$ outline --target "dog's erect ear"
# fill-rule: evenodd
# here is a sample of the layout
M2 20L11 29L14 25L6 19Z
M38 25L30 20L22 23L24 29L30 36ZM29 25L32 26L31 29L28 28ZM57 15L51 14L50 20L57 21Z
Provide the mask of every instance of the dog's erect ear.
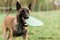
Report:
M28 6L29 10L31 10L31 2Z
M21 7L21 6L17 0L16 5L16 10L18 11Z

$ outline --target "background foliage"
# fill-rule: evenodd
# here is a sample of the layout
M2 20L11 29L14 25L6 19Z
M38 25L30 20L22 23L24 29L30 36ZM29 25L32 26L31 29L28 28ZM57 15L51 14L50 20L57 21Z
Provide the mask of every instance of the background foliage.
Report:
M32 3L32 10L35 11L43 11L52 10L56 10L58 6L58 9L60 9L60 5L57 5L57 7L54 3L55 0L19 0L22 6L26 6L30 3ZM16 1L17 0L8 0L10 1L6 0L0 0L0 7L5 7L7 5L9 7L15 7ZM59 0L56 1L59 1L60 2Z

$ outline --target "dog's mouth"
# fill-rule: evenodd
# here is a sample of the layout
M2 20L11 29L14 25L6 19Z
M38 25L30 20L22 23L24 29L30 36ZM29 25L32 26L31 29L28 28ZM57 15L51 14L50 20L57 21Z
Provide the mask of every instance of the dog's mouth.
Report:
M24 19L28 19L30 17L24 17Z
M25 16L24 14L23 18L26 19L30 18L28 17L30 16Z

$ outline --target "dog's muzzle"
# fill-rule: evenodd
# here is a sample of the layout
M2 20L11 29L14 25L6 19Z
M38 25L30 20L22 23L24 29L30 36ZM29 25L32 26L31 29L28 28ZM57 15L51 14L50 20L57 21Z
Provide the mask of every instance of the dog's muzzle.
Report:
M26 16L25 18L24 16L24 19L28 19L29 17L30 16Z
M24 19L28 19L29 17L29 15L24 15Z

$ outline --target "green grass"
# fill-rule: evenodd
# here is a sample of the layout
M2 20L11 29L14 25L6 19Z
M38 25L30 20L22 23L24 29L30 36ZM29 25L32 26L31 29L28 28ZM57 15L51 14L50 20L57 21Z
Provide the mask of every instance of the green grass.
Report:
M29 14L43 21L44 23L44 25L39 27L33 27L29 26L29 31L28 35L29 33L28 40L60 40L60 12L58 11L50 11L46 12L32 12ZM0 18L0 40L3 40L3 38L2 34L3 36L2 32L1 25L3 21L4 17L5 19L6 14L3 14L1 11ZM22 39L21 37L17 37L16 40L21 40L19 39L23 40ZM12 14L10 15L16 15L14 14L16 13Z

